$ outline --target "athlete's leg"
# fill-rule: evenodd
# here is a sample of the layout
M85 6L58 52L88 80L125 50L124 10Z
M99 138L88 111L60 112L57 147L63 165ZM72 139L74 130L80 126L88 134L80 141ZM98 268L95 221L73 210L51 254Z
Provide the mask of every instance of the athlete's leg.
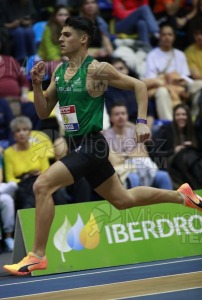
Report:
M58 189L63 186L67 186L74 183L74 180L71 174L65 165L61 161L57 161L57 162L50 166L50 168L39 176L35 183L33 188L34 190L36 205L36 211L35 234L35 239L33 249L34 253L41 257L45 255L45 250L51 225L54 217L54 203L52 198L52 194Z
M144 187L146 186L137 187L127 190L121 184L117 174L114 174L99 186L95 190L98 194L108 201L118 209L123 209L130 208L136 206L142 206L161 203L164 202L183 204L184 202L183 198L179 192L153 188L151 187Z

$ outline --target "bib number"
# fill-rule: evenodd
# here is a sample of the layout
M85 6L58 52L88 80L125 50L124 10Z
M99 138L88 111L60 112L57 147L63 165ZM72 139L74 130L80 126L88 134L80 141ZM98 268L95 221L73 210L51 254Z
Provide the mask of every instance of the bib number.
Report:
M60 112L62 117L65 130L66 131L78 131L79 129L79 125L76 112L76 108L75 105L71 105L69 106L64 106L60 107Z

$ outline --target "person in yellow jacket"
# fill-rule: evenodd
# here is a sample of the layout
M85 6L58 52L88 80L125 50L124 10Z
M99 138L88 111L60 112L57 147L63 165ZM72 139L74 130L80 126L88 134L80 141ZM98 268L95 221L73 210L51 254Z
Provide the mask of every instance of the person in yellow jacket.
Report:
M24 116L20 116L12 120L11 124L10 124L16 143L5 150L4 154L5 176L6 182L14 182L18 183L19 189L24 184L29 182L31 187L36 178L49 167L49 162L48 158L46 154L47 148L43 143L35 144L37 143L30 142L30 137L32 126L30 119ZM25 199L20 198L20 203L17 204L17 208L34 207L34 196L31 188L27 191L32 194L32 200L28 200L28 195L27 193Z

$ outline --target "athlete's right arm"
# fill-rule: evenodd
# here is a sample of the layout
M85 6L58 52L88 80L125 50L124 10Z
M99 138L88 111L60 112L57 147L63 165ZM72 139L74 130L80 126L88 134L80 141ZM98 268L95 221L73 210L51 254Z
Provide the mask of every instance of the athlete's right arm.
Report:
M53 73L50 84L44 94L42 87L42 83L45 73L45 63L42 61L38 63L32 68L31 73L33 87L34 97L34 102L36 110L36 111L40 119L44 119L48 118L56 104L58 100L56 90L54 76L55 72Z

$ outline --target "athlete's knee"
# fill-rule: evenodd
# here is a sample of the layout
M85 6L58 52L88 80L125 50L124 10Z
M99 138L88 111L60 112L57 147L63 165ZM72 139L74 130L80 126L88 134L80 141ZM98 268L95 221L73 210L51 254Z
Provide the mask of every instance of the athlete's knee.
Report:
M123 201L117 201L111 204L117 209L120 210L124 210L128 208L125 202Z
M112 199L109 200L112 205L117 209L120 210L124 210L130 207L130 196L131 195L127 194L122 198L117 198L119 197Z
M47 177L45 174L41 174L36 180L33 186L33 191L35 195L39 195L44 194L42 195L47 195L49 194L51 189L48 178Z

